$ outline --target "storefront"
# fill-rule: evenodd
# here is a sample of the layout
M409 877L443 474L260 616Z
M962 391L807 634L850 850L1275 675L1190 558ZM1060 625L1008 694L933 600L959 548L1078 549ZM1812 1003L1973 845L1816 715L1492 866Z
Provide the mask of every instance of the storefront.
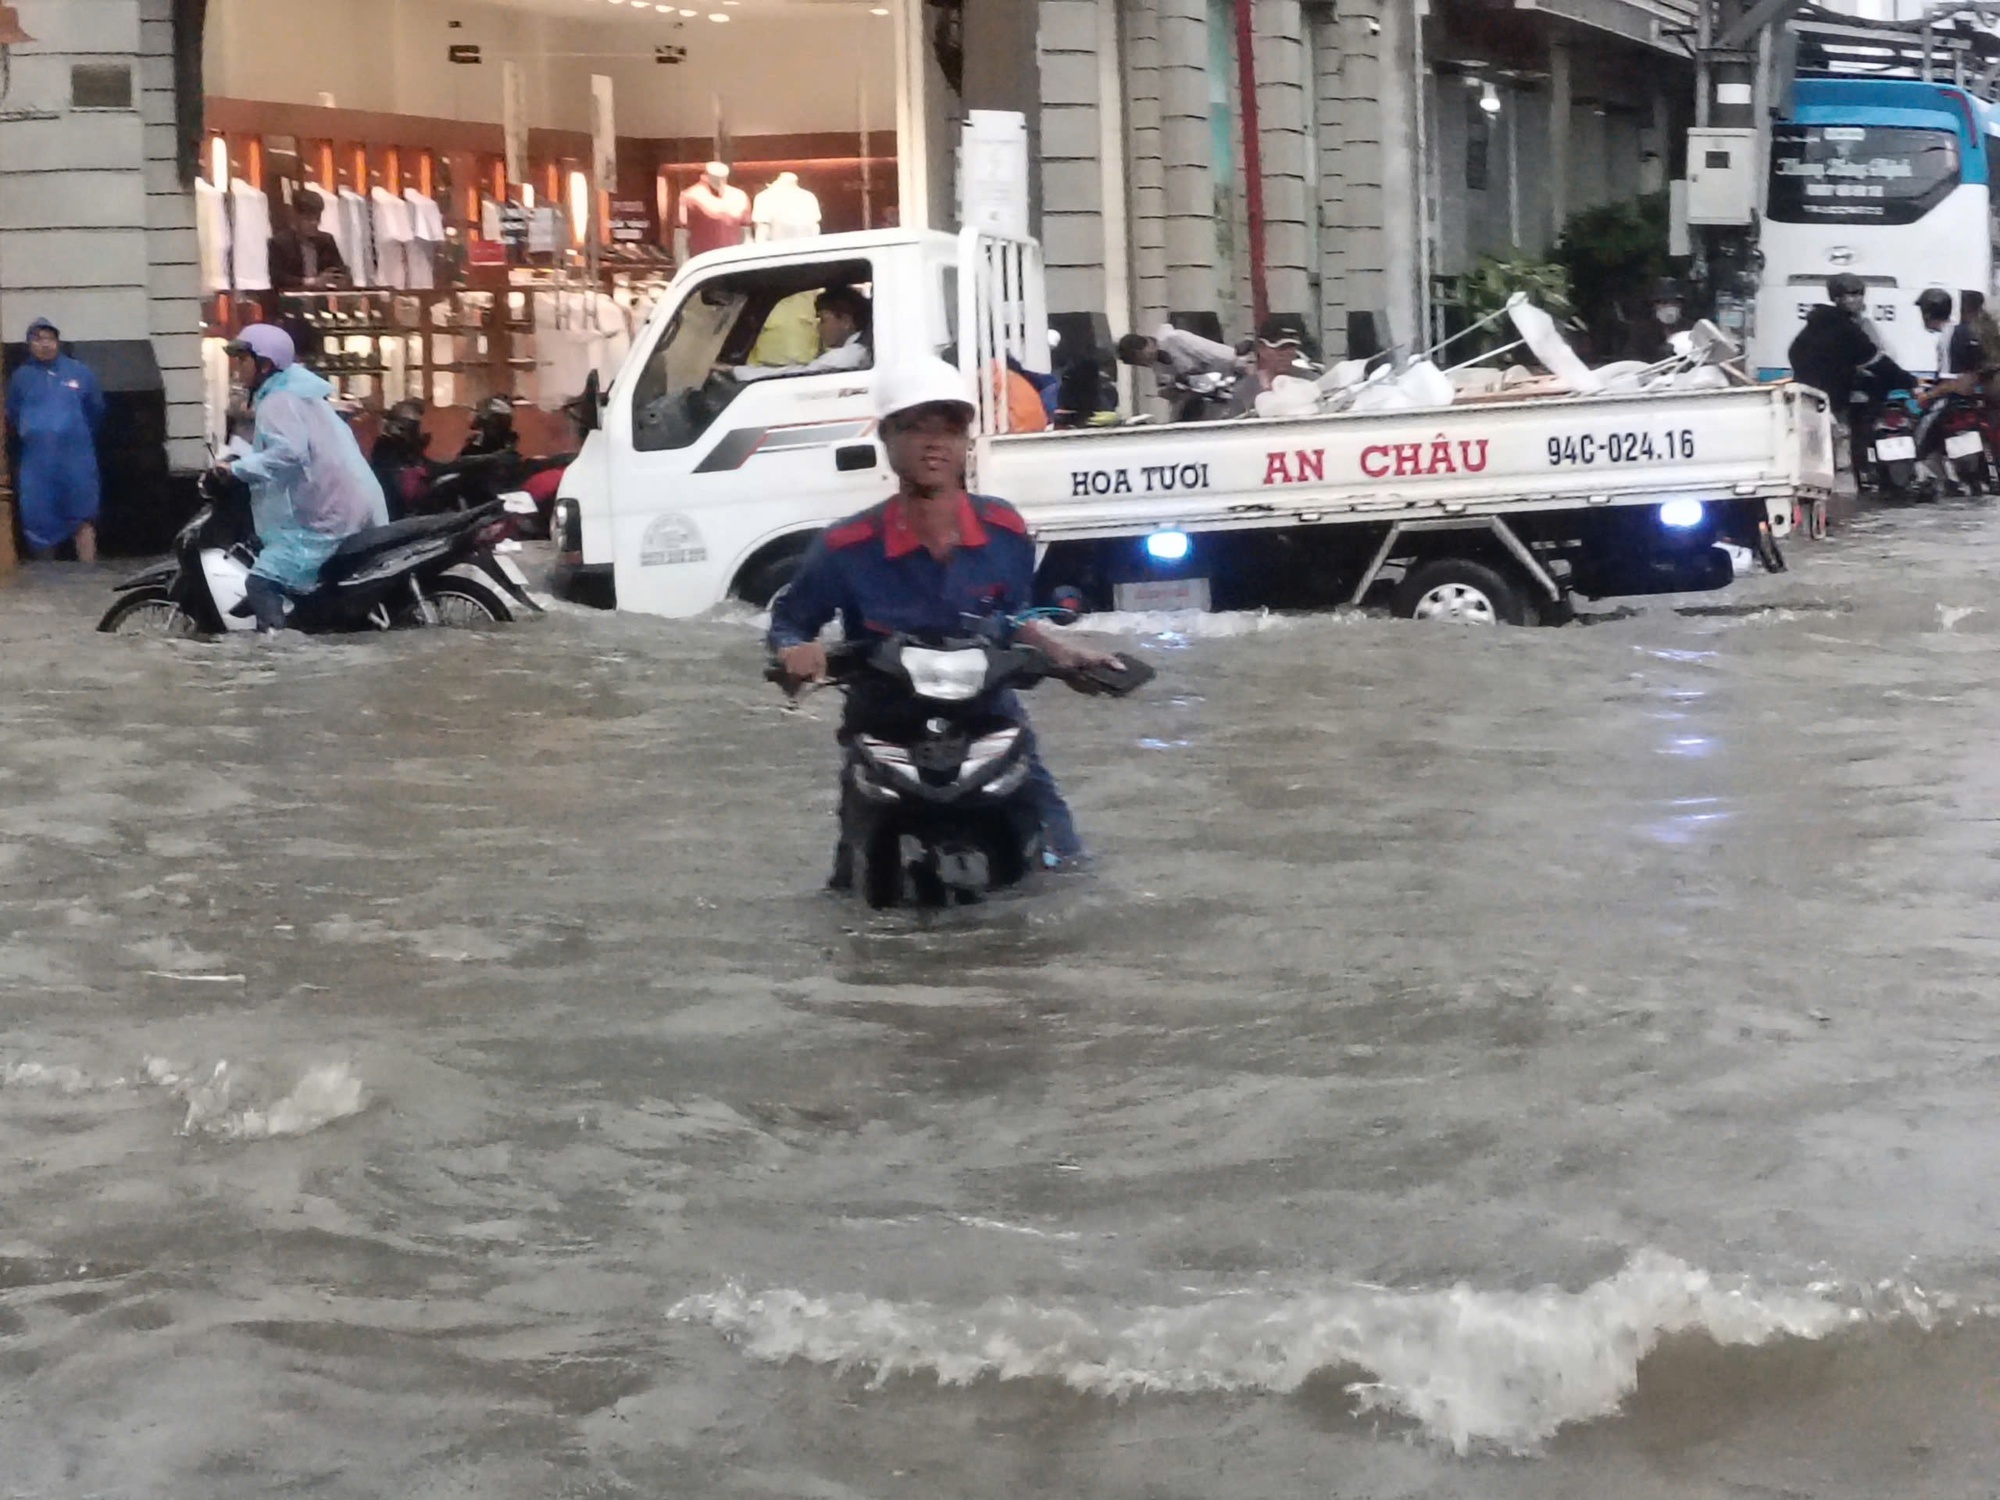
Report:
M880 228L900 222L907 174L897 144L913 132L904 60L922 27L885 0L698 0L695 7L623 0L210 0L206 19L204 135L196 193L210 436L220 438L230 406L223 343L246 320L278 319L313 349L312 361L364 415L405 399L423 402L434 453L453 453L474 407L495 395L515 401L524 447L551 452L572 441L561 407L578 395L591 368L608 377L673 271L689 254L743 240Z

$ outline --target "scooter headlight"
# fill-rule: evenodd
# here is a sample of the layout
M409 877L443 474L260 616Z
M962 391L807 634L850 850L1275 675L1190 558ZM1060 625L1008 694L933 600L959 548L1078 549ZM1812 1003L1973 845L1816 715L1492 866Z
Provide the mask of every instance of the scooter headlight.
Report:
M901 653L901 663L915 693L920 697L941 702L962 702L976 697L984 687L988 673L988 659L985 651L977 649L946 651L906 646Z

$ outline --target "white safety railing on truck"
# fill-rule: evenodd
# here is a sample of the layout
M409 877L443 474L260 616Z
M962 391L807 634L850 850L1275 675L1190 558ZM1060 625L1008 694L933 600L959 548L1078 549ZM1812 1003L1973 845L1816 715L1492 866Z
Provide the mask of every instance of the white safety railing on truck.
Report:
M1041 247L1035 242L968 228L959 237L957 344L959 367L978 388L979 432L991 434L1012 431L1007 393L1007 361L1011 358L1027 371L1046 375L1052 366Z

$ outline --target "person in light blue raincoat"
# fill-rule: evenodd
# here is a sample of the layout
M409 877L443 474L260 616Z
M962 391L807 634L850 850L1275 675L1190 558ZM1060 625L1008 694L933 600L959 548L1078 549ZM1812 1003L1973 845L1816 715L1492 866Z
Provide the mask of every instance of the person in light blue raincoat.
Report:
M18 487L22 528L30 553L43 557L74 538L80 562L95 561L95 524L99 515L100 481L95 443L105 412L105 400L97 378L83 363L62 354L58 330L46 319L39 318L29 325L27 340L30 360L16 371L6 390L7 427L21 439L21 457Z
M284 628L287 594L303 594L316 587L320 568L346 537L388 522L384 495L349 426L329 402L333 387L297 363L291 335L269 324L246 327L229 348L237 378L251 394L255 423L253 452L229 465L231 472L250 487L254 522L263 546L249 579L248 596L261 632Z

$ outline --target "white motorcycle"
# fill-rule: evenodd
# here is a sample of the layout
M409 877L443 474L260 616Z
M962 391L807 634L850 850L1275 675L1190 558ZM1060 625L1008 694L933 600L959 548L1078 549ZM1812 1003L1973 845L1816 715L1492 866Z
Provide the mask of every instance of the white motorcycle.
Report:
M288 601L288 627L311 633L335 633L437 625L474 626L518 621L539 614L520 567L494 549L517 530L517 517L533 514L533 499L514 494L475 510L420 517L367 530L345 539L322 567L316 588ZM99 623L99 631L189 637L251 631L257 625L247 599L247 582L258 553L246 487L213 470L200 481L205 504L176 537L171 560L117 584L118 598Z

